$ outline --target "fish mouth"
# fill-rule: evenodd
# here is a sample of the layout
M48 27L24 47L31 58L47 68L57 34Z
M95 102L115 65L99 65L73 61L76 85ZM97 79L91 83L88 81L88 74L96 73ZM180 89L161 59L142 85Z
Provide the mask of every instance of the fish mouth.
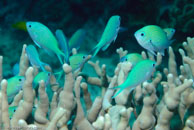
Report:
M138 37L137 34L137 30L134 34L135 39L138 40L137 37Z

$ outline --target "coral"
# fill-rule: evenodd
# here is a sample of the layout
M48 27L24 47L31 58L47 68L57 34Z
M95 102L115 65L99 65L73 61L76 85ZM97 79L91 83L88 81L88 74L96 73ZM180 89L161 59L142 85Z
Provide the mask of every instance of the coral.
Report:
M25 129L44 129L53 130L57 129L62 130L74 129L83 130L87 129L90 130L140 130L153 129L160 130L179 129L190 130L194 128L193 108L194 96L193 82L192 78L194 74L193 60L194 56L192 48L194 47L194 39L188 37L187 42L183 42L183 46L185 50L179 49L182 59L182 63L179 68L176 60L176 56L172 48L169 46L168 68L163 68L163 72L158 69L162 63L162 56L158 53L156 57L145 52L140 53L144 59L156 60L156 68L149 80L137 86L133 91L129 91L130 88L127 88L114 99L112 97L117 90L112 88L123 83L133 67L130 62L119 62L114 69L114 74L110 76L106 69L110 66L107 64L100 64L100 60L94 61L90 60L91 56L88 56L86 60L78 71L72 71L71 65L63 64L62 68L65 76L60 80L64 84L60 84L53 73L54 71L49 65L44 68L52 74L49 83L53 94L51 95L47 93L48 87L42 79L39 83L39 86L37 92L33 89L33 79L38 73L38 69L34 66L30 68L28 59L25 50L26 45L24 44L20 59L20 70L19 75L25 76L25 81L21 91L17 94L11 104L8 104L6 90L7 84L7 80L3 78L3 71L2 66L3 60L3 56L0 57L0 78L1 82L0 99L0 122L2 129L14 128ZM90 73L81 72L87 62L94 70L97 76L90 76ZM97 96L90 93L91 86L100 87L100 95ZM120 47L117 51L119 59L127 54L127 51ZM15 105L17 108L10 120L9 116L8 108ZM181 123L174 125L174 121L180 121ZM73 49L73 54L77 54L77 51Z

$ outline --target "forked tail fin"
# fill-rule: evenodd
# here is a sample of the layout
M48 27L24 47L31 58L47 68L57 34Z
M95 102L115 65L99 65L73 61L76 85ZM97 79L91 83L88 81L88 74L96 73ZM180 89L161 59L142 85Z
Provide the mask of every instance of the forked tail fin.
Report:
M92 57L95 57L99 51L101 49L97 46L95 46L89 53L89 55L92 55Z
M121 93L124 89L125 88L120 88L120 90L116 92L112 98L114 98Z
M57 54L57 56L61 64L63 65L64 63L61 57L62 55L65 59L65 55L62 51L58 51L60 52Z

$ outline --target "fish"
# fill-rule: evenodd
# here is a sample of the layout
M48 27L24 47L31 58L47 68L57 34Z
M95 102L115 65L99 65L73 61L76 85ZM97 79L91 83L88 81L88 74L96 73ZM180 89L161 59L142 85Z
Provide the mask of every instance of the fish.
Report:
M27 21L21 21L17 22L13 24L12 25L13 28L18 29L23 31L27 31L26 22Z
M84 40L86 36L86 31L83 29L78 29L71 37L69 40L69 44L70 52L71 52L73 48L76 48L76 50L80 50L79 49Z
M18 107L16 106L9 106L8 111L10 121L11 120L14 114Z
M94 58L101 49L104 51L108 48L113 41L115 42L116 39L120 28L120 20L121 20L120 16L116 15L115 15L111 17L110 17L102 35L100 40L97 45L93 48L91 52L94 52L93 55Z
M42 48L49 53L52 52L56 54L61 64L63 64L62 58L60 56L66 57L65 56L65 54L59 49L57 40L56 39L52 32L49 30L50 29L41 23L39 22L28 21L26 24L27 30L34 43L40 48Z
M138 53L129 53L131 54L127 54L126 56L121 57L120 62L125 62L126 61L131 63L133 67L139 62L143 60L144 60L142 56Z
M29 60L32 66L35 66L42 69L42 71L46 71L44 67L45 65L49 65L45 63L40 60L39 55L36 49L33 45L28 45L26 48L26 53Z
M59 44L59 46L62 50L65 55L65 62L69 64L69 57L70 53L69 44L65 35L62 30L58 29L57 29L55 33L57 39Z
M141 46L146 49L151 53L155 55L157 54L154 52L158 52L161 53L164 57L164 50L170 46L173 41L172 39L172 41L168 39L167 35L163 30L163 29L156 25L148 25L138 30L134 33L134 35L137 41L140 45Z
M41 80L44 80L46 87L48 85L50 80L51 74L51 72L46 72L42 71L44 72L39 72L35 77L33 80L33 87L36 91L38 89L39 83Z
M165 28L162 30L166 33L168 40L171 40L175 33L175 29L173 28Z
M35 77L33 81L33 88L35 91L37 97L38 95L39 83L42 79L44 81L45 85L45 90L48 96L50 102L52 100L53 92L52 88L50 87L53 85L57 85L55 84L50 84L50 80L52 73L50 72L39 72Z
M12 69L12 74L14 75L18 75L19 73L19 63L18 63L14 64L14 65Z
M156 62L151 60L145 60L138 62L132 69L129 73L126 80L120 85L116 87L113 87L113 89L120 89L120 90L116 92L116 94L111 98L114 98L121 93L124 89L129 87L130 88L130 92L137 86L150 78L155 68L156 64Z
M8 83L7 87L7 91L8 103L11 103L14 98L19 91L21 90L25 80L25 77L21 76L15 76L13 77L8 79L7 81Z
M70 66L71 66L73 71L74 71L81 67L81 66L85 61L87 56L85 55L87 54L78 53L80 54L77 54L70 56L69 62L70 60Z

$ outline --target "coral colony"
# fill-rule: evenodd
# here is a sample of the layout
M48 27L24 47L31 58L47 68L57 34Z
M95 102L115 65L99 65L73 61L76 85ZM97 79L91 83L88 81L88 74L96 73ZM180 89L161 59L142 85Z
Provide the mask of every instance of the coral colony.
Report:
M3 32L0 25L0 130L183 130L194 130L194 84L193 80L194 74L194 37L190 37L184 38L193 34L193 21L194 3L190 2L177 0L168 4L161 2L160 10L157 11L158 6L153 6L152 9L147 9L156 3L152 1L152 4L148 5L144 9L142 5L130 10L137 12L137 16L122 14L126 9L128 2L118 2L111 8L107 8L99 19L100 20L87 21L84 26L78 28L78 24L73 27L70 22L74 13L68 11L71 7L77 9L84 17L78 20L79 16L76 16L72 23L85 20L85 17L89 15L91 9L89 1L61 1L61 5L66 4L56 16L56 12L49 11L49 2L44 4L40 16L45 13L45 20L37 18L37 11L33 12L37 4L39 6L38 1L34 1L27 5L25 9L21 8L21 12L32 12L32 16L24 19L26 20L18 20L13 22L10 30ZM3 0L3 4L10 8L0 8L0 21L2 24L2 19L9 24L13 11L19 5L8 6L9 0ZM15 45L10 34L15 31L14 37L23 34L17 39L24 40L19 44ZM57 26L53 21L58 22L61 15L64 15L62 11L66 11L65 17ZM129 43L125 44L123 39L124 35L130 36ZM60 4L54 4L55 0L50 0L50 4L57 9ZM123 5L123 9L118 13L113 11L121 7ZM91 18L98 17L95 11L92 12ZM138 13L142 10L147 12L139 17ZM131 21L123 27L123 22ZM74 29L68 30L68 24ZM19 18L25 17L25 13L22 14ZM137 4L145 2L137 0ZM153 13L153 18L150 18L150 13ZM104 4L99 1L99 5L107 5ZM138 10L141 6L143 9L138 12ZM17 50L22 50L19 54L14 52L20 52ZM100 6L95 6L99 8L105 8ZM2 28L4 31L7 26ZM84 9L80 8L85 5ZM111 9L114 14L110 13ZM120 40L123 44L119 44Z

